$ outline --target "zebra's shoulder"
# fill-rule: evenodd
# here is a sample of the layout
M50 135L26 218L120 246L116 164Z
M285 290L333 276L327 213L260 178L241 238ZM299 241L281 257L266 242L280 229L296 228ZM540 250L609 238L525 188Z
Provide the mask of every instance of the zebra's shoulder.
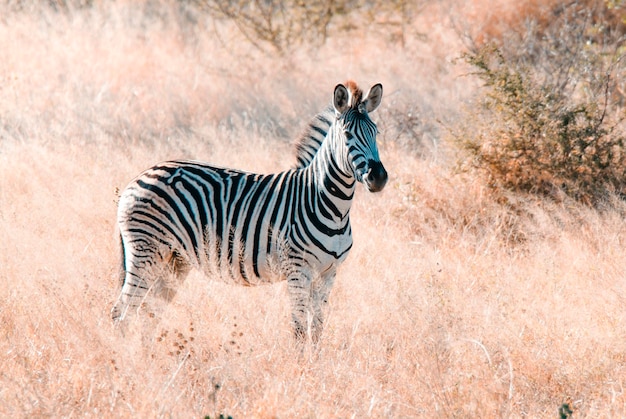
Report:
M335 116L335 112L331 104L312 118L295 142L296 163L295 168L304 168L310 164L325 138Z

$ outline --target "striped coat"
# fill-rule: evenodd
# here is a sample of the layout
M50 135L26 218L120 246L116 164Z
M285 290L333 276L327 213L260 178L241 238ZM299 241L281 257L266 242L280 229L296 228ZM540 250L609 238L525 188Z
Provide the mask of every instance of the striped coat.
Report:
M193 267L239 284L250 285L286 280L292 305L292 320L296 336L303 339L308 333L315 342L321 334L325 309L338 265L345 260L352 245L349 213L357 180L373 192L382 190L388 176L379 158L376 142L377 128L368 115L379 106L382 96L382 85L372 86L366 98L353 81L335 88L332 107L318 115L310 124L298 145L298 164L296 168L275 174L258 174L218 167L195 161L172 161L159 164L142 173L128 185L121 195L118 210L118 220L122 249L122 292L112 311L113 318L119 321L125 317L129 309L138 307L150 289L169 300L174 294L176 285Z

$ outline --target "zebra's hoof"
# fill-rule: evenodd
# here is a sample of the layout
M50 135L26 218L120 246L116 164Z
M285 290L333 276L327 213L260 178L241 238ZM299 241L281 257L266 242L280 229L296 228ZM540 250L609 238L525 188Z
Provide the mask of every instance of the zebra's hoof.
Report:
M111 315L112 321L116 324L120 322L123 318L122 317L122 313L118 306L114 306L111 311Z

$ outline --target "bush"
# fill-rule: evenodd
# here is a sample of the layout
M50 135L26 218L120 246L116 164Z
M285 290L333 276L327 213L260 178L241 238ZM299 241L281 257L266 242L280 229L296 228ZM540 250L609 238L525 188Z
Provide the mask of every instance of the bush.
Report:
M326 39L326 34L329 23L335 12L335 2L331 0L314 0L308 3L296 0L265 1L259 0L250 1L238 0L198 0L198 4L212 15L218 18L223 18L235 23L247 40L260 49L264 49L262 44L270 44L277 52L282 52L297 40L317 41Z
M483 83L486 94L479 109L472 111L471 118L474 129L477 120L485 122L477 132L464 127L452 133L461 147L469 154L471 166L485 172L492 187L559 197L564 194L582 202L595 205L610 193L626 196L626 161L623 100L617 83L624 79L623 52L624 36L598 18L598 11L574 3L559 10L558 18L545 27L529 25L527 33L520 37L503 40L498 44L476 46L463 56Z
M336 25L341 31L362 30L370 24L375 22L385 26L385 30L389 32L389 25L399 25L401 30L398 38L403 44L405 25L422 10L427 1L423 0L410 2L403 0L313 0L309 1L295 0L189 0L214 17L234 23L248 41L261 50L266 51L270 46L270 52L287 53L294 48L305 43L312 45L323 44L329 35L331 22L337 21ZM354 21L359 21L359 26L354 25Z

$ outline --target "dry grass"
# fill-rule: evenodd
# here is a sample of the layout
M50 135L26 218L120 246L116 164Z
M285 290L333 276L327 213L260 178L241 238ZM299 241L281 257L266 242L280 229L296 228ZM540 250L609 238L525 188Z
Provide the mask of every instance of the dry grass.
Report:
M10 13L0 24L0 369L0 417L195 417L229 415L236 417L556 417L559 405L569 402L578 417L618 417L626 415L626 251L625 205L616 202L603 211L515 196L499 204L480 180L455 175L434 120L453 118L469 80L453 77L459 70L446 61L458 51L458 41L436 15L446 7L428 9L414 24L431 37L400 46L362 33L332 37L323 48L279 59L265 56L243 42L232 28L190 23L166 3L116 2L114 6L72 11L70 17L49 12ZM300 351L291 339L285 284L251 289L232 287L193 274L158 319L138 318L123 335L110 323L109 312L117 293L117 243L114 233L116 191L144 168L162 159L188 157L260 172L278 171L292 165L289 143L306 120L329 101L333 85L350 77L368 86L379 81L386 87L383 107L374 117L383 129L381 154L392 179L382 195L369 195L359 187L353 209L354 250L339 274L331 299L331 315L319 349Z

